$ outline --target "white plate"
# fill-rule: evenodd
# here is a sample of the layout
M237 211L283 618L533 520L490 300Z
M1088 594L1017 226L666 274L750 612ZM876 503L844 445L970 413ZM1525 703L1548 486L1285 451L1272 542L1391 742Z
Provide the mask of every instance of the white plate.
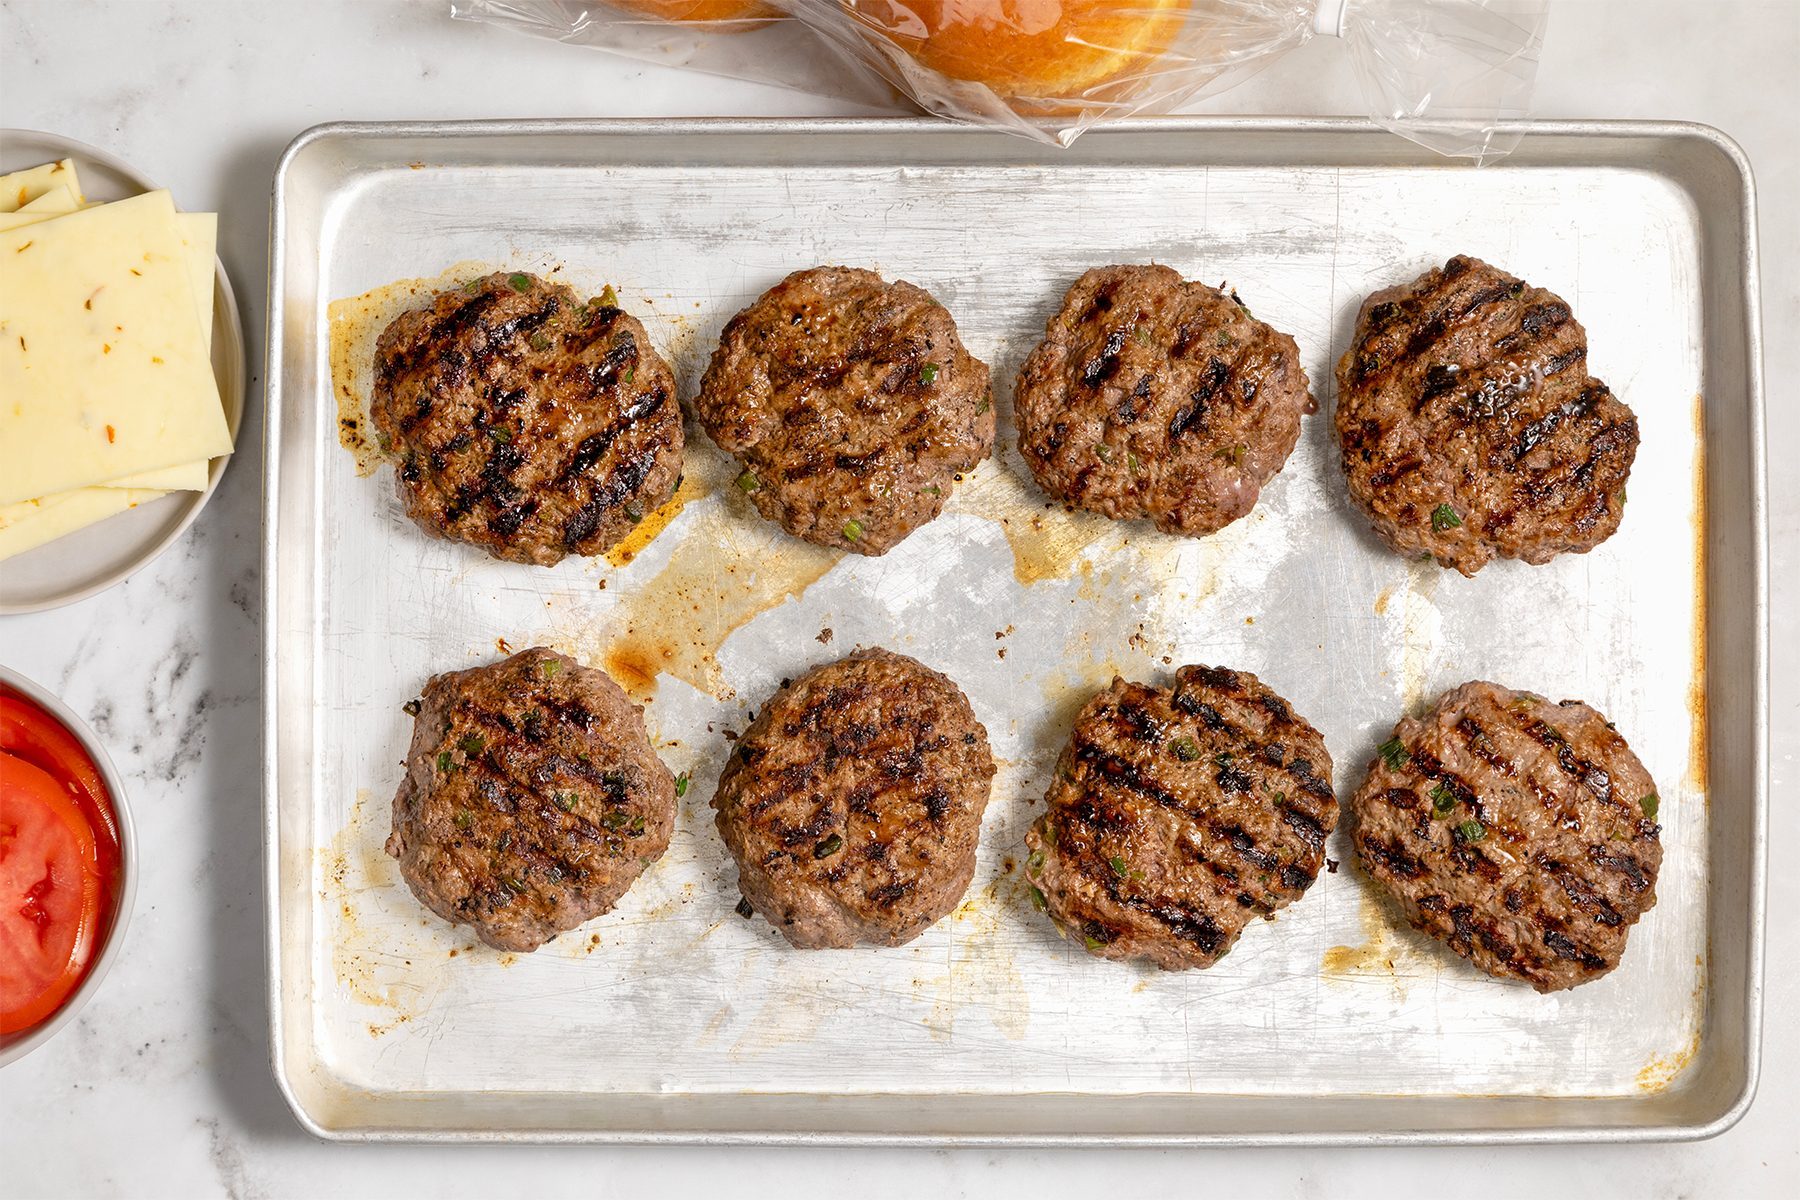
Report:
M213 458L204 492L175 492L0 563L0 614L26 613L70 604L113 586L156 558L191 525L215 490L228 463L230 455ZM0 174L64 158L74 159L85 195L91 200L114 201L157 189L159 185L113 155L89 145L49 133L0 129ZM246 384L242 328L233 289L222 263L216 263L211 357L228 426L235 440L240 426Z

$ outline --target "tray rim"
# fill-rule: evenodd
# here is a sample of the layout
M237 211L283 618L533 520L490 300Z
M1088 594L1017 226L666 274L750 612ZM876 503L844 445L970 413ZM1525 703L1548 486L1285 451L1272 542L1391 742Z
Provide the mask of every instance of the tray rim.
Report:
M855 133L880 138L923 136L968 140L1011 138L1002 131L912 117L733 118L727 117L552 118L325 122L302 130L283 151L272 178L266 323L263 522L263 752L265 953L271 1072L297 1123L319 1140L338 1142L669 1145L852 1145L968 1148L1572 1144L1670 1142L1709 1139L1734 1127L1755 1100L1760 1078L1766 945L1767 833L1769 788L1768 517L1766 418L1755 179L1747 154L1730 135L1706 123L1679 120L1537 119L1501 123L1496 129L1531 139L1642 139L1698 142L1722 157L1734 177L1742 245L1736 256L1743 308L1751 531L1747 543L1752 624L1748 681L1752 764L1745 986L1742 1009L1744 1048L1742 1083L1727 1102L1705 1121L1613 1126L1548 1124L1463 1129L1263 1130L1252 1132L877 1132L850 1130L517 1127L513 1128L424 1128L328 1124L306 1107L284 1054L281 967L277 678L278 484L284 381L285 188L296 161L314 144L336 138L460 137L487 140L514 137L751 136ZM1274 136L1389 134L1371 119L1347 117L1170 116L1136 118L1103 125L1084 135L1084 144L1130 133L1193 136L1251 133ZM814 1094L747 1091L739 1095L771 1101ZM1586 1097L1520 1097L1520 1103L1582 1102ZM1415 157L1421 151L1395 138L1396 149ZM1479 169L1458 160L1443 160L1447 169ZM1154 1092L1092 1100L1152 1098ZM862 1093L842 1099L882 1098L886 1093ZM1345 1094L1345 1102L1386 1098ZM1063 152L1045 148L1047 163ZM1054 1093L1021 1093L1015 1100Z

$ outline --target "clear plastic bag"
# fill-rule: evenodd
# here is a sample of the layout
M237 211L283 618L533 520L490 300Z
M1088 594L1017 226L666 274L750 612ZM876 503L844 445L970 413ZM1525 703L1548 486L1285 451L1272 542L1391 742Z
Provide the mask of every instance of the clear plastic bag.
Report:
M902 94L928 112L1066 145L1094 123L1137 114L1161 113L1226 87L1316 35L1340 37L1350 53L1373 120L1440 153L1484 161L1500 157L1517 141L1503 126L1527 115L1550 0L809 0L453 0L454 16L497 23L646 60L775 83L867 103Z

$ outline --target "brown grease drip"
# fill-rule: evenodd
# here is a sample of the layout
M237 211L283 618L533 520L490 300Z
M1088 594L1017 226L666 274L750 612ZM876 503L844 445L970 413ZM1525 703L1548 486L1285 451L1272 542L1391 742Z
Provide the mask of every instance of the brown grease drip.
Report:
M651 695L665 673L721 700L731 697L716 656L731 635L758 616L800 596L842 557L841 553L798 540L759 516L731 486L736 464L703 440L691 439L683 482L672 501L651 515L609 557L619 565L636 557L672 522L678 526L664 542L672 546L660 569L645 579L630 571L602 581L621 590L619 607L601 624L591 624L577 612L550 636L550 645L605 670L636 699Z
M1116 523L1093 514L1064 510L1038 492L1035 486L1017 473L1022 469L990 459L966 476L947 505L946 512L968 512L1000 524L1013 554L1015 580L1024 585L1072 576L1088 548L1109 535L1116 541Z
M356 458L358 476L372 475L387 459L387 453L377 444L369 416L376 345L384 329L402 313L426 303L439 292L454 289L495 269L487 264L465 260L437 276L402 279L352 297L332 301L327 308L328 350L332 392L338 413L337 425L340 444Z
M1707 577L1706 516L1707 500L1703 397L1695 394L1693 421L1694 426L1692 532L1694 544L1694 605L1691 636L1692 666L1688 697L1688 706L1691 718L1687 765L1681 786L1684 793L1706 799L1709 787L1709 760L1707 677Z

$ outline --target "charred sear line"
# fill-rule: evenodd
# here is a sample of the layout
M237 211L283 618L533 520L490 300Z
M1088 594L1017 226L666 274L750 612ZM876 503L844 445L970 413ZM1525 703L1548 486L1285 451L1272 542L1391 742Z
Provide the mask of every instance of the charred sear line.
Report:
M1589 848L1589 860L1597 866L1614 871L1624 876L1631 891L1640 894L1645 892L1652 886L1652 882L1637 859L1623 852L1615 854L1609 853L1601 846L1596 845Z
M1602 767L1575 753L1567 737L1542 720L1527 713L1514 713L1514 721L1525 734L1550 751L1563 774L1580 783L1600 801L1610 803L1613 799L1610 774Z
M1608 969L1610 965L1605 958L1580 945L1559 929L1545 928L1543 935L1544 943L1557 957L1574 961L1587 970L1600 971Z
M1099 353L1082 366L1080 377L1082 384L1090 389L1094 389L1114 376L1119 368L1121 355L1125 344L1126 334L1122 329L1114 329L1107 336Z
M1178 810L1186 809L1182 800L1154 781L1146 777L1136 766L1114 755L1102 746L1082 739L1078 735L1076 746L1076 760L1088 765L1101 780L1143 796L1163 807Z
M1322 850L1327 832L1316 817L1289 803L1278 804L1278 810L1283 821L1296 833L1312 852Z
M1381 839L1365 835L1358 838L1358 845L1365 855L1365 859L1394 875L1409 879L1417 879L1426 873L1425 864L1396 838Z
M1192 944L1208 957L1217 956L1230 938L1209 914L1173 901L1129 896L1122 898L1122 903L1152 917L1177 936Z

